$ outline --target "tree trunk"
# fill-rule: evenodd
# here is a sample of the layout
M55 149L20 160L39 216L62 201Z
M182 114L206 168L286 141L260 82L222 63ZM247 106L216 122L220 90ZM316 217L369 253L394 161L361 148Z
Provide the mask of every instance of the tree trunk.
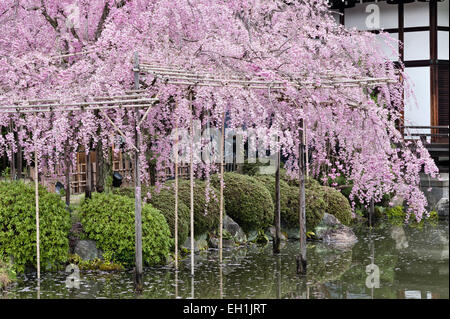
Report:
M65 192L65 197L66 207L70 207L70 195L71 191L70 182L70 178L71 164L69 154L70 150L69 149L68 141L66 141L64 152L65 158L65 185L66 183Z
M92 191L91 187L92 183L92 168L90 154L90 148L88 152L87 151L86 164L86 179L85 194L85 198L91 198L92 196Z
M22 159L23 155L22 148L19 144L16 158L17 162L17 179L21 179L22 177L22 172L23 168L22 163ZM15 132L15 138L18 142L18 133Z
M105 181L104 162L103 149L101 140L98 141L96 148L96 178L96 191L102 193L100 192L104 192L105 188Z
M275 175L275 237L273 241L273 253L275 254L279 254L281 249L281 214L280 191L280 152L278 152L277 159L277 167Z
M297 257L297 273L305 275L306 273L307 264L306 251L306 230L305 197L305 182L304 178L305 174L304 155L303 132L300 129L299 142L299 205L300 243L300 253ZM301 122L301 128L303 128L303 119Z

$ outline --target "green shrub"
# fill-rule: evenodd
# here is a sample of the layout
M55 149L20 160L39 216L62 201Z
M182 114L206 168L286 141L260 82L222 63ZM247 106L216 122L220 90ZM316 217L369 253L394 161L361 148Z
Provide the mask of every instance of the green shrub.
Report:
M7 286L11 284L16 278L16 272L14 271L12 263L3 261L1 257L0 258L0 293L7 288Z
M164 216L169 226L171 231L172 237L174 237L175 231L175 200L174 191L170 189L161 189L159 193L156 192L155 188L151 187L151 197L148 201L151 205L159 210ZM178 239L180 244L183 244L187 238L189 234L190 228L190 209L179 196L178 205ZM194 225L194 232L195 230L195 223ZM195 216L194 219L195 222Z
M349 202L347 199L340 191L330 187L323 186L325 193L326 212L329 214L334 215L342 224L346 225L350 225L352 218L351 211L351 207Z
M210 232L217 230L219 226L220 212L219 201L213 197L218 196L219 192L210 184L210 195L209 202L206 201L206 182L201 180L195 180L194 187L194 228L195 236ZM179 180L178 186L178 195L181 202L185 204L188 209L188 228L189 230L190 218L190 180ZM174 181L172 180L165 183L165 185L171 189L167 191L174 195Z
M267 188L260 181L253 177L235 173L225 173L224 178L225 186L224 190L225 206L226 213L247 232L251 230L257 230L265 228L272 224L274 219L274 207L271 195ZM213 175L211 180L216 189L220 187L220 180L218 175Z
M134 199L135 196L134 187L113 187L112 189L112 193L117 195L129 197ZM145 186L142 186L141 189L142 198L146 194L147 190Z
M80 216L84 231L89 239L96 241L98 247L106 253L111 255L111 261L121 263L127 266L134 264L135 252L135 227L134 200L128 197L113 194L99 193L94 193L91 199L86 199L83 203L80 210ZM165 219L159 211L148 204L142 204L142 240L143 262L147 265L153 265L165 261L165 257L169 254L172 241L169 228Z
M291 186L280 177L280 193L281 219L282 227L287 228L299 228L299 187ZM314 187L306 188L306 186L311 186L313 182L305 184L305 196L306 209L305 213L306 217L307 230L313 230L322 218L326 207L323 198L323 193L320 187L316 188ZM255 177L262 182L271 193L274 205L275 205L275 177L270 175L260 175Z
M35 192L34 185L26 184L20 181L8 182L0 182L0 257L7 259L12 256L15 269L19 272L23 272L28 267L36 267L36 245ZM68 258L69 246L68 233L71 226L70 217L60 196L49 192L40 185L39 191L40 243L40 253L41 269L55 269L61 264L66 262Z
M174 236L175 230L175 214L174 210L175 206L175 200L174 191L165 188L161 189L159 193L156 192L155 187L142 187L142 197L146 199L147 192L151 192L151 198L145 201L157 209L163 214L169 226L173 238ZM178 233L179 243L184 243L189 234L190 226L190 209L179 197L178 204ZM128 187L122 187L113 189L113 193L116 194L129 197L134 199L134 188Z

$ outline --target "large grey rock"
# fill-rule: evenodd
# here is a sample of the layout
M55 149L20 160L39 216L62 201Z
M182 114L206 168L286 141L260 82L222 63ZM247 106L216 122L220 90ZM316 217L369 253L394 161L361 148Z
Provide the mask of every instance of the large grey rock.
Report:
M438 217L441 219L448 219L449 217L449 198L441 198L436 205L436 209L438 214Z
M74 253L78 255L84 260L92 260L97 258L102 260L103 256L103 251L97 248L96 242L92 240L80 240L75 243Z
M338 249L346 249L350 248L358 241L356 236L351 228L342 224L336 217L330 214L325 213L323 218L319 224L316 227L314 232L315 232L316 237L320 239L325 243L334 247Z
M223 229L227 231L233 238L235 242L242 243L246 242L247 238L244 232L240 226L233 220L227 215L226 214L223 220Z
M274 239L276 235L276 229L274 226L270 226L272 227L269 227L268 232L270 236L271 236L273 240ZM286 241L287 239L284 233L282 232L281 231L280 238L282 241Z
M396 244L396 249L398 250L402 250L409 247L409 244L403 226L398 226L394 225L391 230L391 238L395 240Z
M190 251L191 249L191 238L190 236L186 238L186 240L182 246L182 248L186 249ZM197 242L194 238L194 252L198 252L199 251L199 247Z

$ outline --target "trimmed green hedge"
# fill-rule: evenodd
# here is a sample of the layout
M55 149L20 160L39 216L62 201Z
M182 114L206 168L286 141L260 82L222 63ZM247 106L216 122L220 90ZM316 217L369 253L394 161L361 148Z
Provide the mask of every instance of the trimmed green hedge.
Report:
M135 229L134 200L128 197L108 193L94 193L91 199L86 199L81 206L80 211L80 216L84 231L89 239L95 240L99 248L109 255L112 255L112 261L121 263L127 266L133 265L135 256ZM159 211L148 204L142 204L142 236L143 262L147 265L154 265L165 261L165 257L170 253L170 249L173 241L171 237L169 228L164 217Z
M350 225L352 218L351 211L351 207L349 202L347 198L338 190L334 188L330 187L323 186L325 193L324 199L326 204L326 211L327 213L335 216L342 224L346 225Z
M174 237L175 229L175 214L174 210L175 206L175 200L174 191L165 188L161 189L159 193L156 192L155 187L142 187L142 196L144 199L149 191L151 194L151 198L146 201L161 212L164 216L169 226L173 238ZM189 221L190 213L189 207L179 198L178 205L178 229L179 243L183 244L189 235L190 225ZM134 188L128 187L123 187L119 188L114 188L112 193L129 197L134 199Z
M226 214L230 216L235 221L247 232L253 230L263 229L274 223L274 207L271 195L267 188L257 179L253 177L236 173L224 173L224 180L225 184L224 193ZM216 188L220 188L220 180L218 174L211 177L211 181Z
M151 205L159 210L164 216L169 226L171 231L172 237L174 237L175 231L175 195L173 190L169 189L161 189L158 194L153 186L150 190L151 192L151 197L148 201ZM189 235L190 227L190 210L188 206L179 197L178 204L178 240L180 244L183 244ZM194 225L194 231L195 229L195 223Z
M35 192L34 185L24 183L20 181L2 181L0 185L0 257L6 260L10 257L13 258L15 270L22 273L28 267L36 267L36 245ZM69 246L68 233L71 226L70 214L66 211L64 203L58 195L48 192L44 187L40 186L39 191L40 240L40 251L41 269L57 268L68 259Z
M220 208L218 198L219 192L214 188L212 184L210 186L210 198L208 204L206 201L206 182L201 180L196 179L194 186L194 228L195 236L218 230L220 215ZM188 209L188 228L189 230L190 204L190 180L178 180L178 191L179 199L185 204ZM174 195L174 181L172 180L165 183L165 185L170 187L170 192ZM217 199L214 198L215 195Z
M285 181L280 178L280 193L281 215L282 228L299 228L299 187L291 186ZM314 229L322 219L326 207L323 198L323 193L320 188L317 188L315 182L310 182L305 185L311 187L309 188L305 187L306 217L307 230L309 231ZM255 177L261 181L270 192L271 193L274 205L275 205L275 177L271 175L259 175Z

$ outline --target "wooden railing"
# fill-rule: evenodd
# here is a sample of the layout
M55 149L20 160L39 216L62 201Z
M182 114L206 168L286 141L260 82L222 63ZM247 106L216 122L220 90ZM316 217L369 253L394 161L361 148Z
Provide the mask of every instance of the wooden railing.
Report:
M398 128L403 134L406 139L413 139L418 136L424 143L428 143L449 144L449 125L446 126L399 126ZM414 132L418 130L427 131L425 132Z

